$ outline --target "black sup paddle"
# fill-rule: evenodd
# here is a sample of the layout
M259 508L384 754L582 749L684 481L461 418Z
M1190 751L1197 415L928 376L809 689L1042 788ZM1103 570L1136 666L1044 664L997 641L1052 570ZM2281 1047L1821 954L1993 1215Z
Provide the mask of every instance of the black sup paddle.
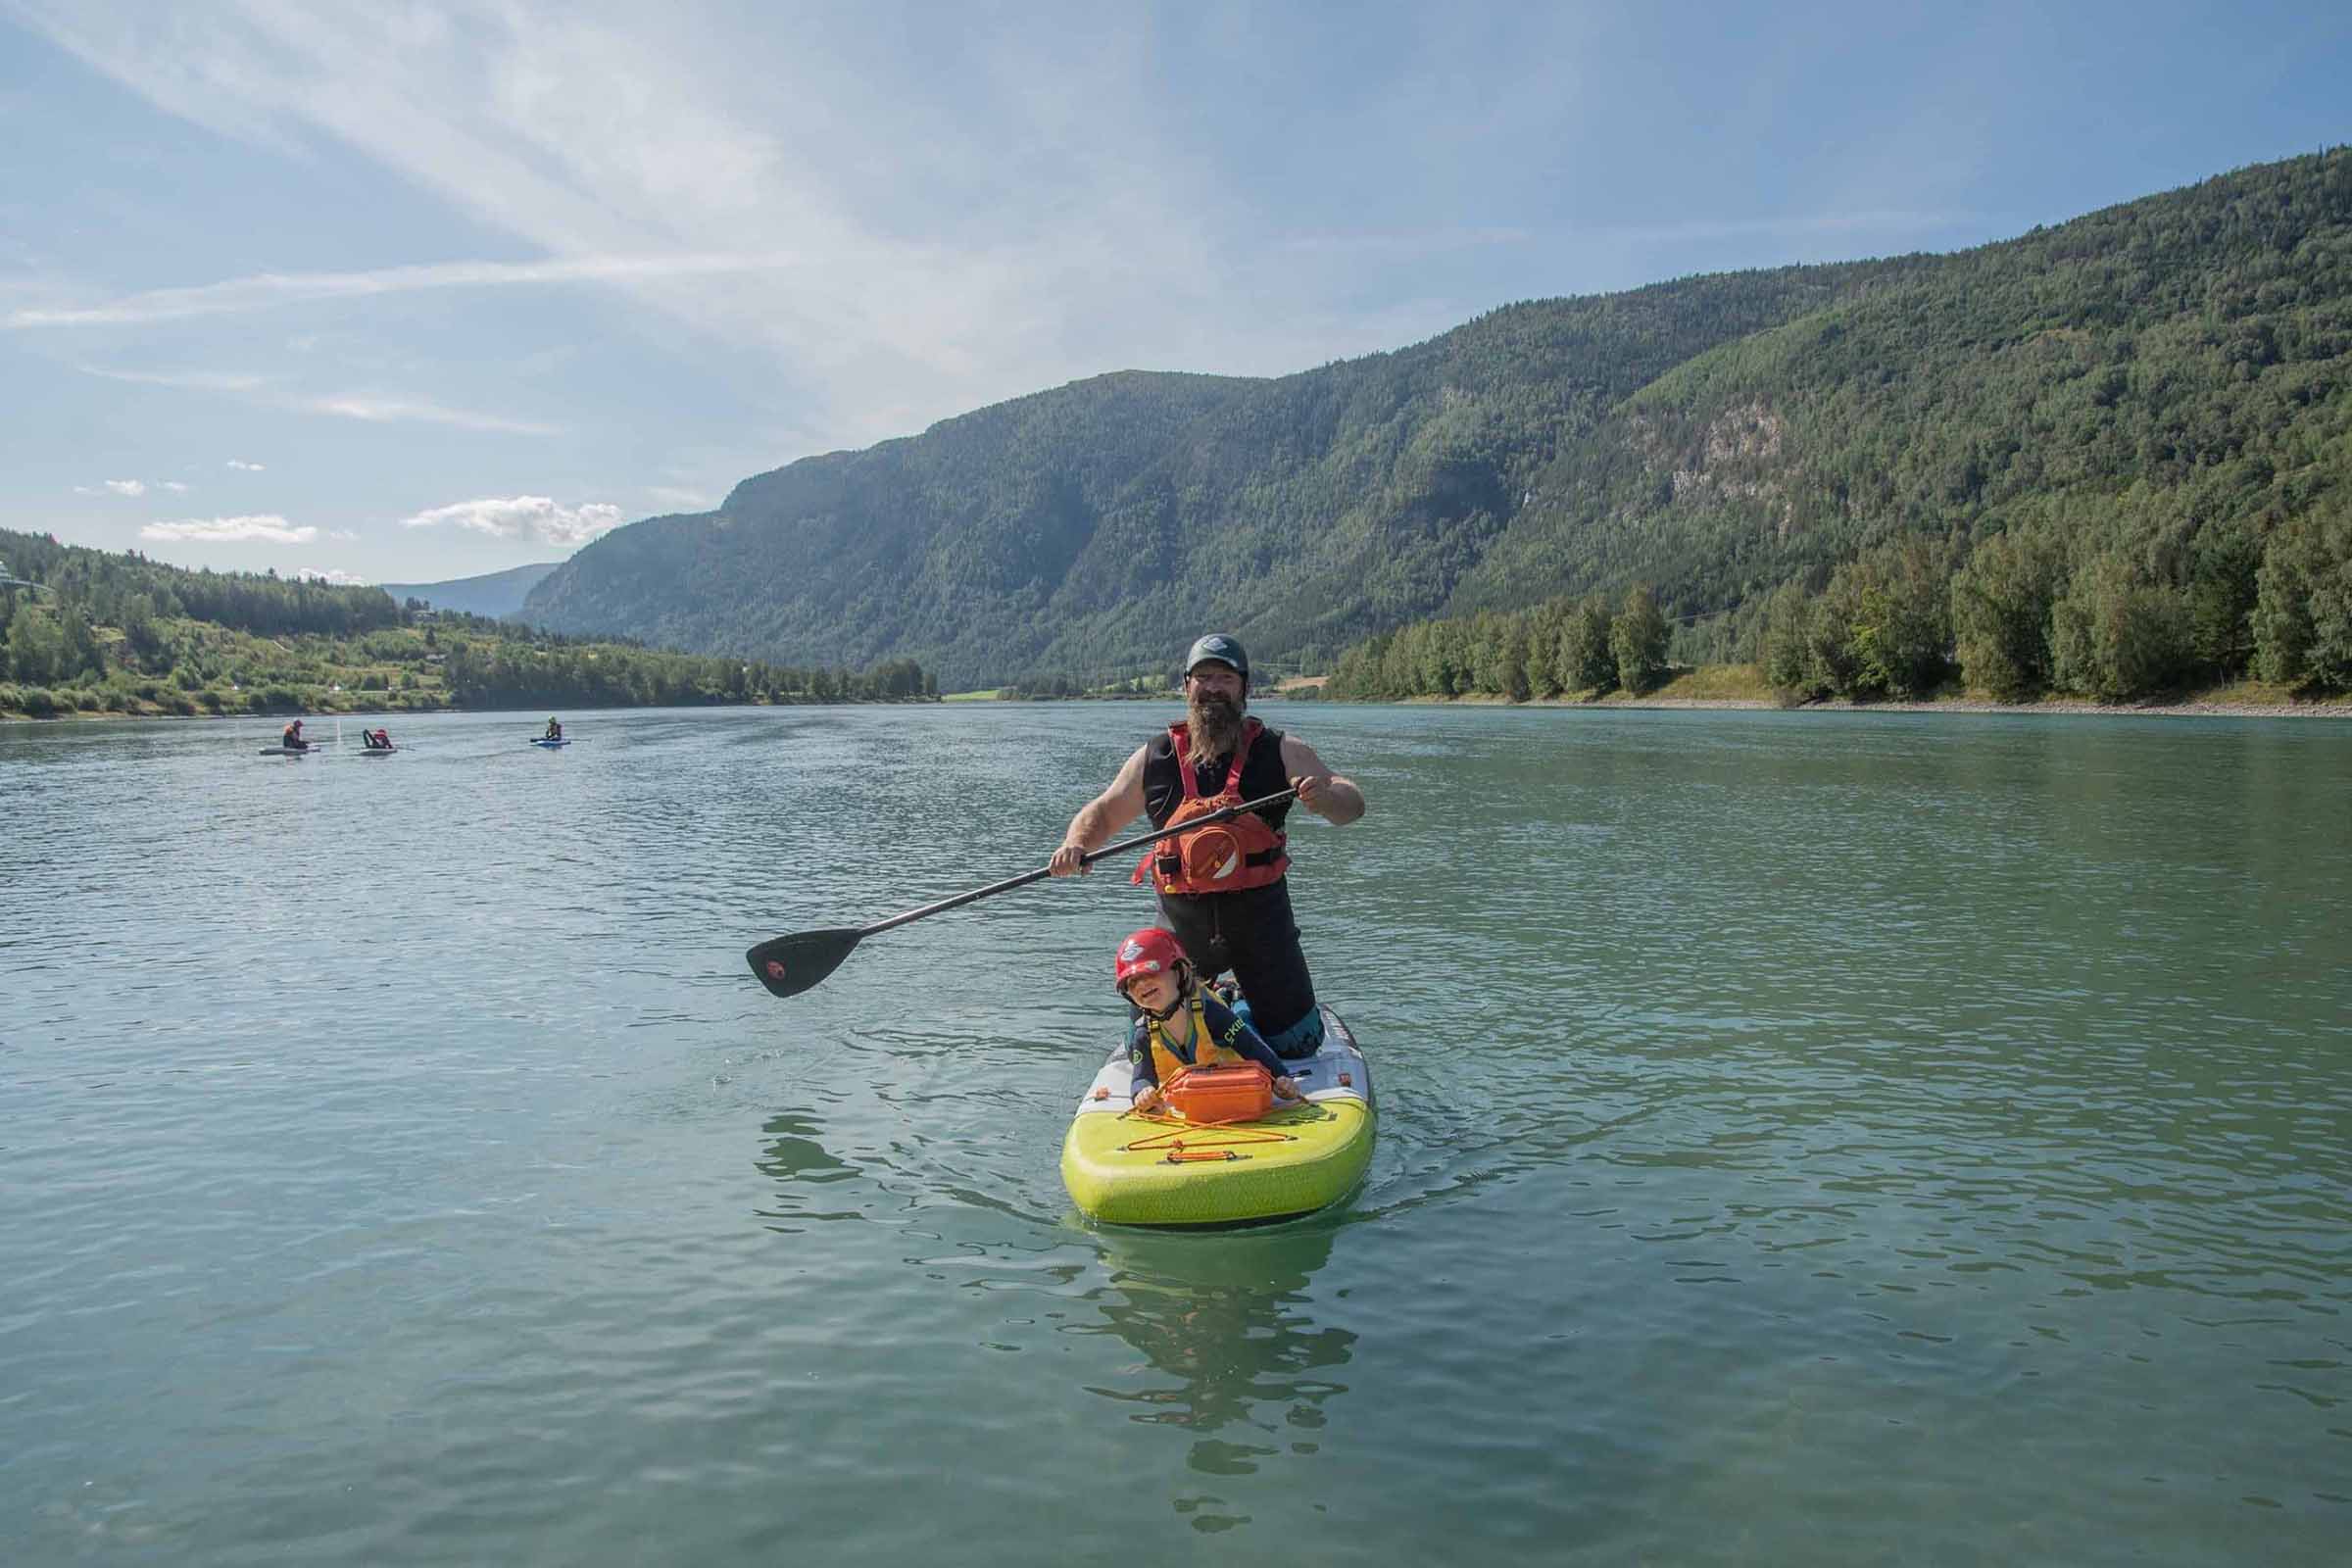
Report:
M774 996L785 999L813 988L845 960L863 938L1050 877L1050 868L1040 868L861 927L822 929L774 938L750 949L746 956L754 976ZM1294 788L1191 819L1176 831L1181 833L1232 819L1242 813L1280 804L1298 795ZM1080 859L1083 866L1172 835L1164 829L1092 851Z

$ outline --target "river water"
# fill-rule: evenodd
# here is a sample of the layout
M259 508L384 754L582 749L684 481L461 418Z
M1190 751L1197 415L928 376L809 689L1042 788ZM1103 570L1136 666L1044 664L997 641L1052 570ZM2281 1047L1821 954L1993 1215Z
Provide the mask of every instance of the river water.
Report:
M1372 812L1348 829L1296 817L1294 888L1319 984L1378 1062L1382 1135L1366 1189L1321 1218L1221 1236L1095 1230L1073 1217L1055 1167L1066 1117L1121 1022L1106 977L1115 938L1151 914L1122 873L1029 888L871 939L815 991L777 1003L749 979L740 951L767 935L870 920L1040 864L1069 814L1164 713L1130 704L574 713L565 752L527 748L528 714L406 718L393 759L262 760L263 723L0 725L0 1535L9 1563L1210 1562L1252 1551L1286 1562L2341 1563L2352 1547L2352 724L2227 720L1268 707L1366 789Z

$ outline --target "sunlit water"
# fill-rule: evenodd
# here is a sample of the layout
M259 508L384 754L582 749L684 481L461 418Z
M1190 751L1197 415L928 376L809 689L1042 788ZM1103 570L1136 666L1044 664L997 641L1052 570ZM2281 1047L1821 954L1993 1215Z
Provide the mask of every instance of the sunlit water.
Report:
M1106 976L1113 940L1151 912L1123 874L1030 888L870 940L814 992L776 1003L742 970L741 949L782 931L866 921L1039 864L1071 811L1165 713L1142 706L576 713L564 753L527 748L528 714L406 719L397 758L260 759L261 723L0 725L0 1553L8 1562L401 1563L1278 1561L2339 1563L2352 1554L2352 724L2034 718L1275 708L1369 795L1364 823L1298 827L1294 884L1318 980L1380 1064L1382 1137L1367 1188L1336 1213L1269 1230L1200 1237L1094 1230L1072 1217L1055 1166L1065 1119L1120 1021Z

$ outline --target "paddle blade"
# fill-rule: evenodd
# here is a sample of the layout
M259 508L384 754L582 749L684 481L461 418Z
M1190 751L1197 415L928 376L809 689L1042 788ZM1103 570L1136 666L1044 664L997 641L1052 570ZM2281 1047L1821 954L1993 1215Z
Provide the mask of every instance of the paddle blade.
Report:
M857 946L862 933L856 928L838 928L800 933L772 939L748 950L747 958L754 976L776 998L789 998L812 988L833 971Z

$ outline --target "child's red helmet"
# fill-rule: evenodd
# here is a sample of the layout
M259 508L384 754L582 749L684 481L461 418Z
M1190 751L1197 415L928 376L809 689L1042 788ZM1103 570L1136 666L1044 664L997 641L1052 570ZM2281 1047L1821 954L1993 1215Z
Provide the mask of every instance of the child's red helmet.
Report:
M1177 965L1189 962L1181 945L1171 932L1156 926L1136 930L1123 940L1116 952L1113 984L1123 993L1127 984L1133 979L1146 974L1176 971Z

